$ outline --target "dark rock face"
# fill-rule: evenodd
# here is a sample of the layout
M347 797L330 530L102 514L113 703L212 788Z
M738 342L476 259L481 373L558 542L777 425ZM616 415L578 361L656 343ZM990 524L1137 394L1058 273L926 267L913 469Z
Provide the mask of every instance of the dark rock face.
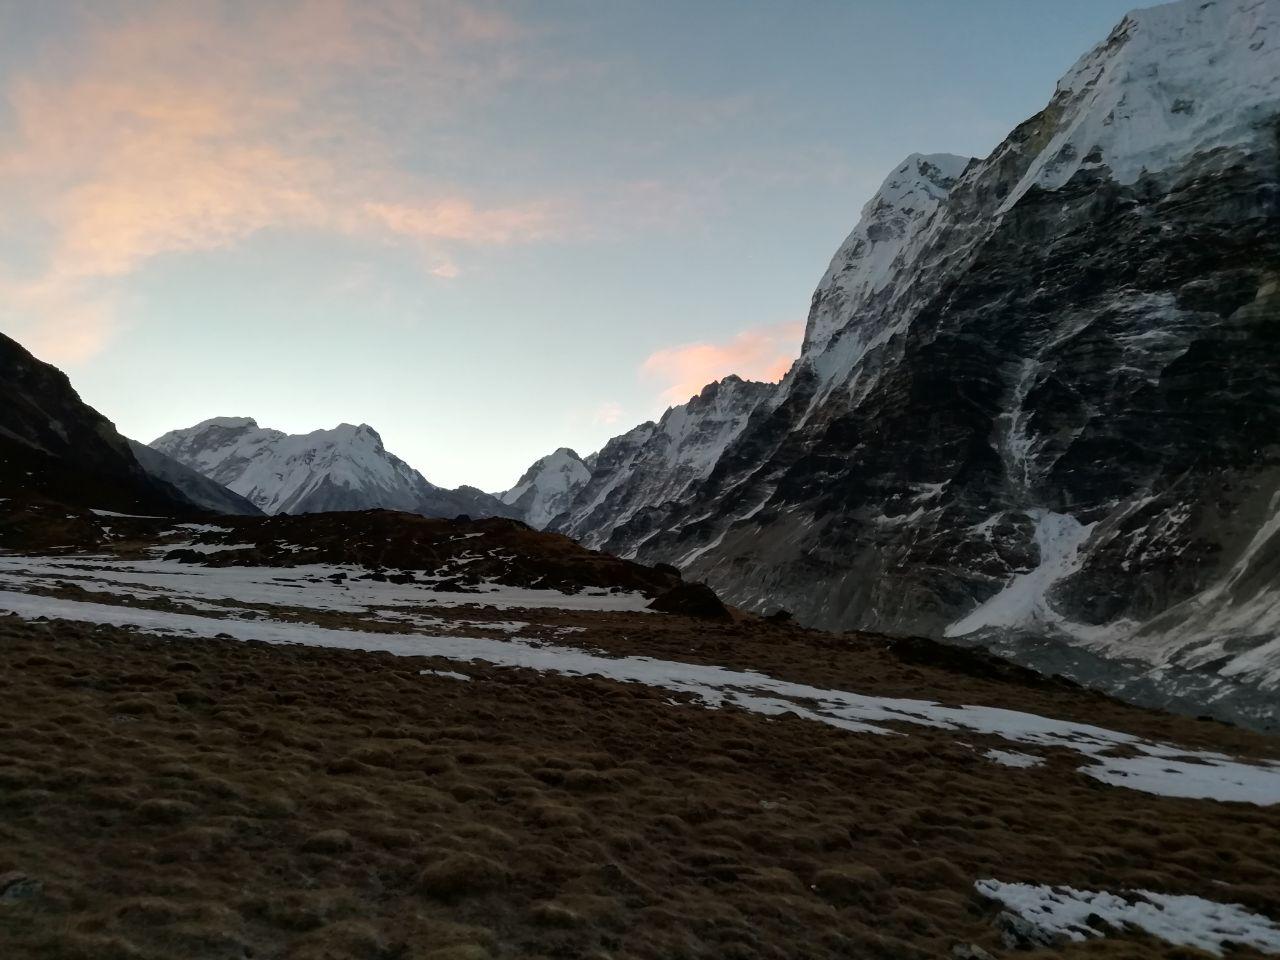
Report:
M806 624L942 637L992 645L1017 660L1155 704L1209 712L1264 726L1277 721L1280 677L1280 206L1280 47L1237 43L1277 17L1275 6L1224 0L1217 4L1178 3L1135 14L1063 79L1054 100L982 161L913 157L890 177L815 294L804 352L770 403L759 405L703 478L645 511L588 524L605 550L678 565L741 607L764 612L782 603ZM1161 99L1168 84L1219 92L1236 74L1275 77L1274 91L1241 84L1193 122Z
M131 512L194 513L196 508L179 491L150 477L133 456L128 441L118 433L112 423L80 399L64 373L37 359L11 339L0 334L0 495L9 498L43 498L71 505Z

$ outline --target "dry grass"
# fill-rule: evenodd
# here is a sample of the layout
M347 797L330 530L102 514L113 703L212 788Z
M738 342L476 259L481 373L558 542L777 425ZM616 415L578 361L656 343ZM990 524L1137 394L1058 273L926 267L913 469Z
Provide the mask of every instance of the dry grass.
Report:
M492 957L788 958L945 956L957 942L1001 952L991 907L971 892L975 877L1192 893L1280 917L1280 810L1154 797L1104 785L1078 774L1067 754L1029 771L995 766L948 734L917 728L908 736L853 735L797 719L672 706L664 690L470 665L471 683L417 673L441 661L223 641L167 642L106 628L0 621L0 875L16 870L41 885L34 896L0 903L0 956L8 958L327 958L474 960ZM1038 689L899 660L881 644L762 625L703 626L669 617L587 617L589 642L630 652L717 659L823 685L1024 707L1224 749L1269 753L1274 741L1209 724L1166 718L1065 689ZM1148 938L1130 936L1063 948L1062 955L1193 956Z

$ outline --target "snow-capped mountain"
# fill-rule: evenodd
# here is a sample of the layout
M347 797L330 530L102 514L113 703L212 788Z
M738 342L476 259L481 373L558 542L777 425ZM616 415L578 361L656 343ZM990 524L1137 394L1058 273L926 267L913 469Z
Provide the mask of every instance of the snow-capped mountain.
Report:
M428 483L422 475L386 450L378 433L369 425L342 424L335 428L295 436L260 426L251 418L217 417L185 429L171 431L153 441L150 446L241 495L270 515L381 508L445 517L466 514L477 516L511 515L512 511L493 497L469 486L450 491Z
M1145 701L1261 722L1277 718L1280 654L1280 366L1275 363L1280 311L1280 0L1184 0L1132 14L1066 73L1045 109L1019 126L985 159L915 155L896 167L832 262L814 298L802 354L791 371L687 483L674 468L670 484L632 466L656 428L644 424L605 447L596 468L646 477L643 509L595 474L554 527L621 555L678 563L739 605L762 609L782 602L809 624L980 640L1044 670L1068 673Z
M637 523L647 510L679 497L707 475L725 448L743 428L753 411L772 396L776 387L731 376L707 386L687 403L669 408L658 422L647 422L612 440L585 462L564 448L534 464L516 487L501 496L508 504L537 495L537 509L527 512L527 523L572 535L590 547L606 541L615 526L625 522Z
M845 324L847 318L867 305L915 255L914 242L972 159L950 154L912 155L890 174L862 209L861 219L834 256L813 297L801 352L808 356L820 355L832 338Z
M710 473L725 449L739 435L756 409L768 403L776 391L775 385L730 376L709 385L683 405L669 408L656 423L648 422L611 441L598 453L591 479L583 486L567 511L555 519L551 527L595 548L608 541L615 527L626 524L639 538L647 528L650 509L684 496ZM636 543L632 543L621 555L634 556Z
M545 528L552 519L568 508L578 490L590 479L591 470L574 450L567 448L560 448L531 465L513 488L495 495L504 503L516 510L525 522L538 529Z

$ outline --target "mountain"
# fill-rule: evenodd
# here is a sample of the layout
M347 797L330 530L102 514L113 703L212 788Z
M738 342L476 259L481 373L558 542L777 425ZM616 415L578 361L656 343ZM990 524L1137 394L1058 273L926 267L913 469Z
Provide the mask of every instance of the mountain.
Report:
M151 477L177 489L183 497L198 506L213 512L230 515L254 516L263 514L254 504L231 490L145 444L129 439L127 443L136 460Z
M549 518L548 528L567 534L594 548L608 541L614 528L627 523L634 530L642 530L649 510L677 498L707 475L725 449L743 429L752 413L774 395L776 386L731 376L709 385L687 403L669 408L657 422L647 422L608 442L592 459L590 477L577 485L574 494L557 517ZM621 555L635 552L632 543Z
M22 500L37 498L80 507L139 513L162 512L172 516L199 513L199 507L173 486L150 475L136 459L128 442L107 418L82 401L63 372L33 356L18 343L0 333L0 497Z
M450 491L429 483L422 475L386 450L378 433L369 425L342 424L335 428L295 436L260 426L250 418L216 417L189 428L171 431L153 441L149 446L245 498L267 514L292 514L384 508L443 518L463 514L479 516L510 516L514 511L490 495L469 486Z
M634 469L655 428L645 424L604 448L601 462L651 493L643 509L595 475L556 527L620 555L677 563L739 605L758 610L781 602L808 624L928 635L990 645L1039 669L1062 672L1144 702L1265 724L1276 722L1280 656L1280 204L1280 4L1275 0L1186 0L1133 13L1064 75L1046 108L1016 128L986 159L914 155L895 168L833 260L813 299L802 354L786 378L692 477Z
M808 356L820 356L851 315L862 309L891 282L901 262L914 255L914 244L961 174L974 159L950 154L912 155L890 174L861 211L861 219L834 256L813 297L802 352Z
M579 489L590 479L591 470L575 451L568 448L560 448L531 465L514 487L496 495L502 502L515 509L525 522L538 529L544 529L551 520L566 509Z

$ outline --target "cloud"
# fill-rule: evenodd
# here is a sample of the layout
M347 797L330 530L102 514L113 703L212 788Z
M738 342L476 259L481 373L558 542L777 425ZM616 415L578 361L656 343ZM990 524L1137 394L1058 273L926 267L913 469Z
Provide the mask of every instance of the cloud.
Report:
M119 331L121 322L118 318L112 297L102 294L91 296L77 284L64 282L58 278L45 278L39 281L23 283L0 282L0 328L16 337L37 357L60 366L80 363L99 353Z
M394 234L425 239L457 240L470 243L495 245L546 238L555 234L551 205L545 202L536 202L520 206L479 209L467 199L449 198L417 205L397 203L368 203L363 205L361 212L368 217L370 224L384 227Z
M624 413L621 404L613 401L608 401L600 404L592 414L592 424L611 425L620 421Z
M464 113L488 88L519 71L511 47L521 28L507 17L462 3L335 0L294 0L269 4L142 4L132 17L108 16L91 4L80 9L79 26L31 59L35 66L4 80L10 121L0 128L0 201L7 214L3 232L26 240L22 267L0 266L0 292L7 294L11 324L34 340L68 340L83 359L105 344L120 324L111 318L113 285L162 256L222 249L268 229L318 231L414 249L436 276L458 276L449 248L532 242L554 236L564 223L547 197L486 202L449 182L406 167L365 107L404 98L425 121Z
M660 349L649 355L641 365L641 376L666 385L660 391L660 398L669 405L684 403L708 384L733 373L746 379L774 382L783 377L797 355L804 330L803 322L789 322L746 330L729 340L717 343L697 342Z

